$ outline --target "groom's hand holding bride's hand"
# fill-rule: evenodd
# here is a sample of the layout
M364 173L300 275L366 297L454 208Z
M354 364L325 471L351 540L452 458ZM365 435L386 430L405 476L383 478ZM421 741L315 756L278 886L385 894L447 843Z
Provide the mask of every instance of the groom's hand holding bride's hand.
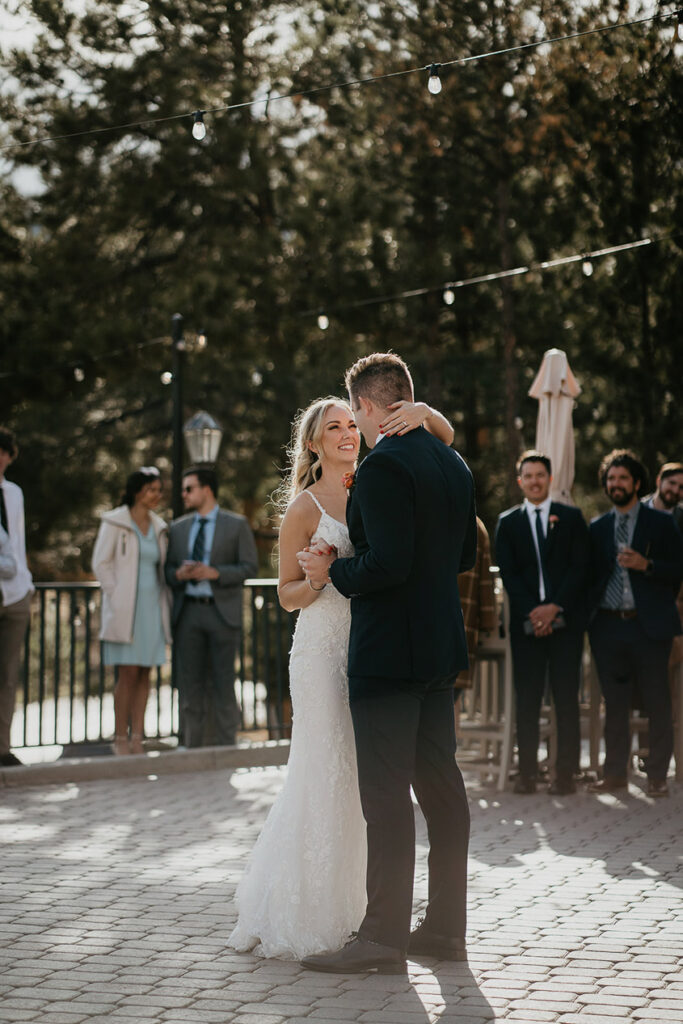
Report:
M334 547L318 542L314 545L308 547L297 553L297 560L309 584L316 588L321 589L329 582L329 567L337 557L337 552Z

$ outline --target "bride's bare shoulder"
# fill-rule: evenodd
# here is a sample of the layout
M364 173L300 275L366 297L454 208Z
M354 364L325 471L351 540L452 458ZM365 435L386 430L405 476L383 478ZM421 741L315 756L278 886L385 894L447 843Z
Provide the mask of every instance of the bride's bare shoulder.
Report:
M304 491L297 495L287 507L282 523L282 529L310 529L312 534L320 517L320 512L308 494Z

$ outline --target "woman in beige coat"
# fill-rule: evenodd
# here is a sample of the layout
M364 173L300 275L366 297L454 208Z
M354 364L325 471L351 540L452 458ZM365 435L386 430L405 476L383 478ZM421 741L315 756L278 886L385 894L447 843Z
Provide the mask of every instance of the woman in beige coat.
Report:
M102 606L100 639L104 641L103 652L104 664L118 666L117 681L114 692L115 732L113 748L116 754L143 753L144 715L148 697L151 668L166 662L166 644L170 642L169 609L164 574L164 565L168 543L168 531L163 519L153 511L161 499L162 489L158 470L152 467L144 467L129 476L121 506L103 515L93 555L93 570L102 587Z

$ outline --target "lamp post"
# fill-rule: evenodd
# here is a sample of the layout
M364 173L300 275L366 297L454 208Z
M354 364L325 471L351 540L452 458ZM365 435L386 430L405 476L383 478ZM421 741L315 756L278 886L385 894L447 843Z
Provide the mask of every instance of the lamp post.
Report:
M183 318L181 314L177 313L171 317L171 331L173 355L172 368L172 439L172 462L173 466L172 487L172 506L174 519L181 515L183 509L181 488L182 474L182 418L183 396L183 374L185 347L185 342L183 332Z
M196 465L214 465L217 459L219 449L223 434L223 431L219 424L211 415L204 411L199 411L188 420L183 429L185 439L192 463Z

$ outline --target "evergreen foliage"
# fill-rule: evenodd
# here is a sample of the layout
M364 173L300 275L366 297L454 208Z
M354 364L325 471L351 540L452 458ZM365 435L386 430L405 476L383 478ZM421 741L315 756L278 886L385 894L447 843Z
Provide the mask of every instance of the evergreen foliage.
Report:
M204 328L209 347L186 358L185 415L205 407L226 429L219 464L223 500L269 530L268 495L276 485L295 409L318 395L341 392L344 368L358 355L392 346L411 363L420 396L441 408L456 424L456 444L475 470L481 512L488 524L516 497L513 465L520 448L533 443L536 405L526 394L547 347L564 348L584 390L577 404L577 498L589 512L597 508L596 466L614 444L633 446L650 465L681 457L683 414L677 398L683 333L681 247L683 82L670 22L657 22L442 69L442 94L430 96L424 72L272 103L275 95L406 69L629 19L635 7L623 3L528 0L392 2L235 0L90 0L85 9L55 0L29 0L38 31L34 47L4 52L0 145L84 132L77 137L7 149L0 195L0 417L18 432L23 452L11 474L26 490L30 548L51 575L87 571L98 510L115 504L129 469L154 462L170 476L170 391L159 378L171 366L170 316L183 312L187 334ZM451 307L435 292L419 298L333 311L350 303L659 234L673 234L670 240L596 263L593 277L583 278L578 265L458 290ZM206 115L207 138L200 144L191 137L191 112L259 99L259 105ZM42 182L37 195L18 188L27 169ZM313 312L329 310L330 329L321 333Z

